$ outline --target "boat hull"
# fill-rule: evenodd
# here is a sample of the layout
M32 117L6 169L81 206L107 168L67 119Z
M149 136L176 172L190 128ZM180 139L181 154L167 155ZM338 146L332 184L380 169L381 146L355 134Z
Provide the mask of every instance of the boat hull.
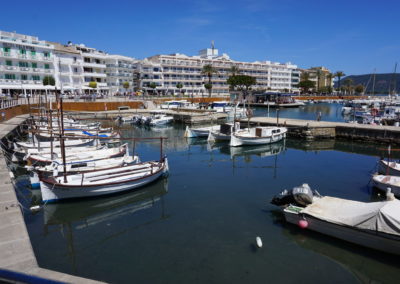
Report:
M387 161L380 160L378 163L378 171L380 174L387 175L396 176L400 176L400 170L397 169L392 166L393 164L390 162L388 167ZM393 162L395 166L396 163Z
M266 137L245 137L234 134L231 135L230 146L235 147L239 146L252 145L260 145L274 143L280 141L286 137L286 133L281 133L279 134Z
M47 203L80 198L85 198L96 197L120 193L139 188L154 181L163 176L168 174L169 169L167 159L165 159L164 166L158 171L154 173L137 179L127 180L122 180L118 182L88 186L77 186L75 185L70 187L56 183L51 183L41 179L40 182L40 188L42 195L42 200ZM56 178L62 178L61 176Z
M306 220L308 224L307 229L350 242L356 244L392 254L400 255L400 238L395 236L386 236L372 232L360 230L345 226L342 226L318 219L307 215L295 213L284 210L284 215L287 222L298 225L300 220Z
M378 189L383 191L386 192L388 188L390 188L392 193L396 196L394 197L400 198L400 186L395 184L390 180L392 176L386 176L382 179L378 178L381 176L374 176L372 179L372 183L374 187L378 188Z

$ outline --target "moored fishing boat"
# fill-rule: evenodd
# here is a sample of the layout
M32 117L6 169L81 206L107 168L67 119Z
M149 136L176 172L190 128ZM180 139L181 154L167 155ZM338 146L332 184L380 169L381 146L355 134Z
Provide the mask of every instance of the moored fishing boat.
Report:
M80 152L76 152L68 150L65 156L66 163L67 162L89 160L94 161L92 160L97 160L124 156L128 151L128 144L124 144L120 146L112 148L107 148L105 147L97 150ZM39 153L37 154L28 154L24 159L30 162L31 165L38 166L50 164L55 160L54 152L52 156L50 153L43 154ZM61 163L60 160L56 162Z
M209 132L208 139L206 140L215 142L220 141L229 141L231 138L231 134L240 129L240 125L239 121L234 123L229 123L221 124L219 129L217 130L210 130Z
M208 137L210 130L212 131L214 130L218 130L220 126L218 125L214 125L212 126L204 127L192 128L188 127L190 126L186 126L184 137L189 138L193 138Z
M259 145L272 143L280 141L286 137L287 128L283 127L253 127L239 130L234 133L232 133L230 142L230 146L237 147L235 146L254 145Z
M166 157L158 161L151 161L115 169L103 170L86 173L62 176L48 177L40 177L40 184L43 202L53 202L67 199L102 196L122 192L138 188L152 182L153 181L168 173L168 161Z
M388 193L387 200L375 202L362 202L332 197L327 196L323 197L319 196L314 196L311 190L307 184L303 184L301 187L296 187L291 191L285 191L273 199L272 203L276 205L283 206L283 213L287 222L297 225L304 229L308 229L353 243L359 245L382 251L388 253L400 255L400 201L394 198L392 194Z
M66 168L65 170L67 174L75 174L89 172L99 170L114 169L112 168L122 167L136 163L140 162L139 156L129 156L129 152L124 156L120 157L103 159L95 160L77 160L65 163ZM27 166L27 169L30 170L30 180L32 189L36 189L40 187L39 176L48 177L52 175L56 176L64 171L64 165L58 161L53 161L50 165L33 167L34 166Z

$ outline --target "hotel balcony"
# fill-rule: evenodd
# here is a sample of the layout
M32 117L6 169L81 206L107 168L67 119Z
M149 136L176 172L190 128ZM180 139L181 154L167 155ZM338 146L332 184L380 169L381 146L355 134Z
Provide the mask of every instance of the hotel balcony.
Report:
M82 75L86 77L102 78L106 78L108 76L104 73L100 73L90 72L83 72Z
M84 67L99 68L105 69L106 68L106 64L102 64L90 62L83 62L82 65Z

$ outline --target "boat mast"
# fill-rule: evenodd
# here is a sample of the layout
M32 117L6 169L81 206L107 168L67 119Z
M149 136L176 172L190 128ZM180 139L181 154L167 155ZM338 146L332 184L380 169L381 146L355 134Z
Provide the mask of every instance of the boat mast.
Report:
M58 106L59 116L59 126L60 124L59 133L60 143L62 159L63 161L63 171L64 183L67 183L66 174L66 166L65 147L64 129L63 110L62 96L60 93L60 96L58 98L59 102Z
M374 68L373 77L372 93L373 96L375 93L375 87L376 73L376 68Z

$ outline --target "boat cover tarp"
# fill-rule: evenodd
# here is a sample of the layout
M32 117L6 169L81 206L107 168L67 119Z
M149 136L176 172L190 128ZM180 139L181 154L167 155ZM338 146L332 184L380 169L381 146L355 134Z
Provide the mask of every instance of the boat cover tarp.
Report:
M367 203L331 197L323 197L320 199L316 200L311 204L301 211L301 213L307 214L319 219L341 225L351 226L359 229L363 229L386 233L400 236L400 201L396 199L391 201L369 202Z

